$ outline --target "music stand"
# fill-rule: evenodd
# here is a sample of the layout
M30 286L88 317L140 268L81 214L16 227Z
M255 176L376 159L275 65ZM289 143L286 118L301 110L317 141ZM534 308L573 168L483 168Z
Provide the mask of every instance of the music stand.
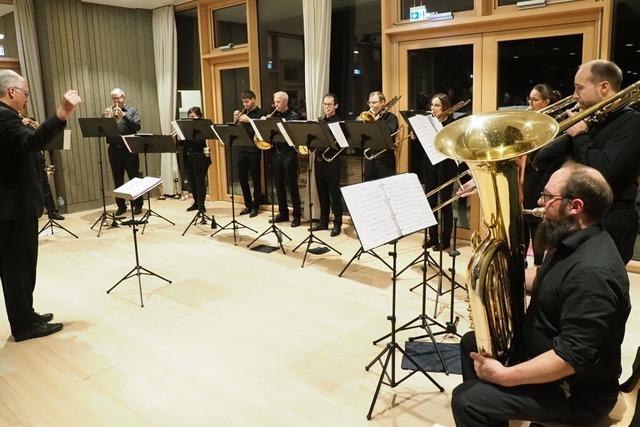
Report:
M122 282L136 275L138 279L141 307L144 307L141 283L141 275L149 275L157 277L171 284L171 281L145 268L140 265L137 240L137 226L143 222L141 220L135 221L134 209L131 209L131 220L122 223L132 227L136 265L121 279L106 292L108 294ZM139 178L134 178L123 185L114 190L114 195L132 201L142 196L160 185L162 182L161 178L147 177L143 179Z
M215 139L216 137L211 128L212 123L210 119L188 119L186 120L178 120L175 122L180 130L185 139L189 139L193 143L195 140L196 136L202 136L205 140L210 139ZM208 219L211 223L211 229L215 229L219 226L215 220L215 215L209 216L205 213L198 210L182 234L183 237L191 226L201 224L206 225Z
M269 227L265 230L251 242L246 246L249 247L259 239L264 236L270 233L274 233L276 237L283 254L286 254L282 241L282 236L286 237L289 241L293 240L277 226L275 222L274 193L274 182L272 177L270 186L271 194L271 219ZM277 123L281 123L281 119L261 119L257 120L252 120L252 122L258 130L258 135L256 137L262 136L266 142L272 143L274 138L279 135L281 135L277 127ZM265 177L268 182L269 180L269 171L272 171L273 163L273 153L269 156L265 155L265 159L269 157L269 163L268 167L265 167ZM274 150L273 146L270 150Z
M386 125L383 125L379 122L366 122L358 120L354 121L347 121L342 123L342 127L350 147L361 150L361 168L362 174L361 179L364 183L364 153L366 149L381 151L385 149L389 149L393 150L394 146L389 129ZM381 257L372 249L365 251L361 245L359 248L339 274L339 278L345 273L354 260L359 259L362 254L367 253L373 256L379 260L388 268L392 270L392 266Z
M312 149L321 150L328 148L333 148L333 137L327 127L322 125L318 122L313 121L301 122L297 121L295 122L283 122L282 126L284 127L291 140L298 150L300 146L306 146L309 154ZM303 268L312 243L316 242L325 246L339 255L342 254L331 246L316 236L313 231L313 204L311 198L311 174L313 161L309 161L307 171L307 183L309 210L309 235L293 249L293 253L301 246L306 243L306 247L301 267Z
M129 152L133 153L144 154L145 176L148 176L148 166L147 153L173 153L177 152L177 147L171 135L134 135L134 136L124 136L124 142ZM150 193L148 191L146 195L148 206L147 210L140 220L143 225L141 234L144 234L148 221L153 215L168 222L173 226L175 223L159 214L152 209Z
M115 215L106 211L106 205L102 151L100 142L101 138L114 137L118 137L121 135L118 129L116 119L112 118L79 118L78 121L84 138L98 137L98 143L100 179L103 212L90 228L93 229L99 222L100 224L97 237L99 238L104 224L108 223L107 219L111 219L111 223L110 228L118 227Z
M426 228L435 222L435 218L429 212L428 203L418 180L414 174L403 174L368 182L342 187L341 191L347 204L363 250L367 251L385 244L393 243L393 249L389 254L392 258L392 286L391 315L386 317L390 322L390 333L385 336L391 338L381 352L364 368L368 371L376 362L381 362L382 368L366 419L371 419L373 410L383 382L393 389L418 371L425 375L441 392L445 390L396 342L396 325L397 243L400 238ZM395 355L397 349L417 368L396 381L395 364ZM387 371L390 366L390 376ZM383 363L381 359L386 355Z
M45 144L42 150L43 160L44 158L44 151L50 151L70 149L70 146L65 146L65 136L72 131L66 129L61 132L57 133L49 142ZM78 238L78 236L63 226L59 224L56 220L52 219L49 214L48 222L39 230L38 234L41 234L45 229L50 228L52 236L54 233L54 228L58 228L70 234L76 238ZM70 144L70 135L67 140ZM46 173L45 171L41 171L42 173Z
M230 173L228 179L231 184L232 218L231 221L212 234L212 236L224 230L231 228L233 231L234 245L237 245L237 230L241 228L245 228L257 233L254 229L243 224L236 220L235 211L235 195L233 181L234 172L233 151L234 144L242 146L252 146L254 145L243 126L236 124L214 124L213 129L219 140L226 146L228 146L229 153Z

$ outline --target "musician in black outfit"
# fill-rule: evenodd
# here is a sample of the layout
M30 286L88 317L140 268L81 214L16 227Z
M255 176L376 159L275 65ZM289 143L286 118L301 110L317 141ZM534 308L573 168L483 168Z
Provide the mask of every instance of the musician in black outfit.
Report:
M185 210L190 211L198 210L201 214L206 212L205 202L206 198L206 178L208 169L211 164L211 160L209 156L205 154L206 141L201 134L197 134L193 140L187 139L184 142L185 164L194 200L193 204ZM193 106L188 111L188 118L194 120L203 119L201 108L197 106ZM189 138L189 135L184 136ZM206 220L203 217L202 221Z
M602 222L603 226L613 239L625 264L631 260L639 225L635 202L638 191L637 178L640 172L640 145L637 140L640 133L640 114L628 106L618 111L608 114L605 120L599 123L586 123L584 119L565 131L572 138L544 147L536 157L536 164L540 167L547 167L549 163L557 164L557 160L570 156L577 162L593 167L602 173L612 188L614 196L612 208ZM605 60L595 60L581 65L574 78L574 97L581 108L586 109L614 95L620 90L622 82L622 71L615 63ZM570 115L577 114L570 111Z
M139 155L136 153L130 153L124 144L121 137L109 137L106 139L108 146L108 154L114 182L115 189L124 184L124 173L126 172L129 179L140 176L139 167ZM116 117L118 129L121 135L132 135L141 129L141 120L140 115L137 109L125 103L126 96L123 90L119 88L114 88L111 93L112 102L112 106L107 108L102 116L109 117ZM125 200L121 198L116 198L116 203L118 208L114 215L119 216L125 213L127 209ZM144 199L141 197L132 201L132 206L134 210L134 214L141 214Z
M261 150L254 145L250 146L240 146L234 147L239 180L243 195L245 207L239 214L244 215L249 214L249 217L254 217L258 215L261 198L260 177L260 170ZM244 109L241 113L239 110L234 112L234 122L242 124L250 139L253 139L255 133L253 128L250 124L250 119L257 119L263 116L263 112L261 108L256 105L256 96L254 92L249 89L241 93L241 99ZM253 197L249 183L249 173L253 184Z
M324 150L316 150L315 155L315 176L318 195L321 209L320 218L320 222L313 227L313 231L328 230L330 206L334 216L332 232L329 234L333 237L339 235L341 231L343 209L342 208L342 198L340 190L341 164L341 160L339 156L329 162L323 158L323 153L328 160L338 153L336 149L330 148L324 154ZM341 121L335 112L338 107L336 96L332 93L327 93L323 99L323 103L324 117L318 121L323 124L326 124Z
M296 227L300 225L301 211L301 204L298 186L298 154L294 148L289 146L282 135L278 134L272 142L273 146L272 176L275 184L279 208L279 212L274 219L275 223L289 221L289 214L286 193L286 187L288 187L293 207L293 219L291 223L291 227ZM275 106L275 111L271 117L284 119L288 121L301 119L299 114L289 109L288 102L288 94L282 91L274 93L273 97Z
M394 150L387 150L375 159L365 161L365 168L364 177L365 181L370 181L395 175L395 164L396 160ZM369 94L368 105L372 114L376 116L378 121L382 120L388 127L392 135L398 131L399 125L397 117L389 111L384 112L381 116L377 116L383 111L386 103L386 99L383 93L379 91L374 91ZM395 134L391 141L395 143Z
M18 112L25 108L30 95L26 80L13 71L3 69L0 73L0 201L0 279L3 288L5 304L12 334L16 342L52 334L63 329L62 323L48 323L54 318L52 313L39 314L33 310L33 296L36 280L38 249L38 219L43 213L42 171L39 156L45 144L65 128L67 119L81 102L78 92L71 90L65 93L55 115L42 122L38 129L24 125Z
M450 242L453 229L453 204L448 204L438 212L434 212L436 219L441 218L443 224L442 235L442 239L440 239L440 224L433 226L429 228L429 237L425 245L436 251L444 250L450 248ZM427 156L426 161L426 166L427 170L425 187L428 192L434 189L455 177L459 171L456 162L452 159L446 159L433 166ZM443 126L450 124L454 120L451 114L444 114L451 106L450 98L445 93L436 93L431 100L431 114L440 121ZM432 209L439 204L451 199L453 192L453 183L428 198L429 203Z

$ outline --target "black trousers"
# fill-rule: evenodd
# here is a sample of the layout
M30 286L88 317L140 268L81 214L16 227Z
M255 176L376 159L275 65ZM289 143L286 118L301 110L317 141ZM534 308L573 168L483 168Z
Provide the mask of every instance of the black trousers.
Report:
M512 387L504 387L483 381L477 378L469 352L477 350L474 332L469 332L463 336L460 345L463 376L464 382L453 390L451 406L457 427L471 427L508 426L508 420L520 420L544 422L559 422L578 425L586 425L595 422L608 413L615 403L601 405L599 409L591 405L584 405L572 397L567 398L557 382L535 385L527 385Z
M427 193L456 176L457 172L457 166L454 160L446 159L435 165L428 164L426 171L426 187ZM440 218L442 219L443 227L442 244L449 245L453 229L453 204L448 204L438 212L434 212L435 217L439 224L429 228L429 240L439 241ZM453 183L428 198L431 209L434 209L437 205L450 199L453 194Z
M33 307L33 292L35 287L38 251L38 219L22 219L13 221L0 221L0 280L2 284L7 314L9 320L11 331L14 336L21 333L30 328L32 324L36 319Z
M634 250L635 242L639 229L638 214L634 206L624 209L619 209L614 206L602 221L603 228L610 234L616 245L625 264L626 264L632 259Z
M260 178L260 169L261 151L253 151L239 150L237 153L237 164L238 176L244 199L245 207L249 209L258 208L260 204L261 197ZM249 176L250 174L253 186L253 198L249 182Z
M43 168L41 175L41 183L43 191L45 206L47 210L48 217L51 218L52 213L57 210L52 194L47 175Z
M206 177L208 169L212 161L202 153L188 153L186 157L186 168L195 204L200 212L206 211L205 205L206 195Z
M384 178L395 175L395 155L393 151L387 151L376 158L372 160L365 160L365 168L364 175L365 181L369 181Z
M272 167L272 172L278 200L279 212L283 216L288 217L288 208L286 190L288 188L293 208L293 217L301 217L301 203L298 186L298 153L290 149L286 149L280 152L276 151L273 156Z
M342 198L340 190L341 164L341 159L338 157L331 162L319 161L314 161L315 171L315 176L317 189L320 205L320 223L324 224L328 224L329 219L330 207L334 215L333 225L341 225L343 212L342 203Z
M110 144L108 148L108 154L115 188L117 188L124 184L124 174L126 170L129 180L135 177L140 177L139 166L139 154L130 153L122 144ZM126 208L126 201L121 198L116 198L116 203L119 208ZM132 201L132 206L142 206L144 199L141 197Z

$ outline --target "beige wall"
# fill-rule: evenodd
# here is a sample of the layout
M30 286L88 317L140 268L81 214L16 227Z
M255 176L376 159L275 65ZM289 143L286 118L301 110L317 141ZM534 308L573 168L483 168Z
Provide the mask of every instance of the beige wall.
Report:
M99 117L104 109L110 102L110 92L113 87L120 87L127 93L127 102L140 110L142 118L142 132L160 133L160 128L154 64L152 29L152 14L150 10L130 9L84 3L79 0L34 0L46 109L48 114L52 114L62 94L70 87L79 90L84 102L68 126L72 131L72 150L54 153L57 193L63 195L68 209L74 211L101 206L100 179L98 164L98 148L102 149L105 169L107 204L114 199L109 195L113 186L104 142L99 146L94 138L88 139L82 138L77 120L80 117ZM151 154L149 158L149 175L159 176L159 155ZM140 168L144 173L144 161L142 157Z

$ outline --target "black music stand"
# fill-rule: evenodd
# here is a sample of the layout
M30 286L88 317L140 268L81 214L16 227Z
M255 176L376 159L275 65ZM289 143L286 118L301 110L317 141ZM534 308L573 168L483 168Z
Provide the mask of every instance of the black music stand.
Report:
M177 147L171 135L134 135L123 137L126 146L130 153L144 154L145 176L148 176L148 166L147 153L173 153L177 152ZM143 224L141 235L145 233L146 225L152 216L155 216L166 221L172 225L175 225L175 223L161 215L152 209L151 202L150 192L147 192L146 195L148 206L147 210L139 221Z
M364 154L367 149L379 151L386 149L395 149L389 128L379 122L366 122L358 120L354 121L347 121L342 123L342 127L350 147L361 150L361 168L362 174L361 179L364 183ZM376 253L373 249L366 251L361 246L352 257L339 274L339 278L343 275L354 260L359 259L362 254L367 253L373 256L379 260L388 268L392 270L392 266Z
M327 126L324 126L319 123L314 121L301 122L283 122L282 126L284 127L291 140L298 150L300 146L306 146L309 154L313 149L318 149L323 150L327 148L333 148L333 138ZM303 268L312 243L316 242L325 246L339 255L342 254L331 246L313 234L313 204L311 198L311 181L312 161L308 161L307 182L309 210L309 235L291 251L294 252L301 246L306 243L306 247L301 267Z
M138 279L141 307L144 307L142 292L141 275L148 275L157 277L171 284L171 281L145 268L140 265L137 240L137 226L143 222L135 219L134 209L131 209L131 220L122 223L132 227L136 264L129 272L106 292L108 294L122 282L136 275ZM161 179L149 177L144 179L138 178L134 178L123 185L114 190L114 195L127 199L132 201L142 196L158 186L162 183ZM145 184L145 180L150 183Z
M45 144L42 150L42 154L44 159L44 151L52 151L59 150L70 149L70 147L64 147L65 132L71 132L65 129L54 136L52 140ZM49 216L48 221L40 230L37 234L41 234L45 229L50 228L52 236L54 233L54 228L58 228L70 234L76 238L78 238L78 236L63 226ZM42 173L46 173L44 170Z
M118 227L114 213L107 213L106 208L104 177L102 154L102 148L100 142L101 138L114 137L118 137L121 135L118 129L116 119L112 118L79 118L78 121L84 138L98 137L98 143L100 179L103 212L90 228L93 229L98 223L100 224L97 237L99 238L104 224L108 223L107 219L111 219L110 228Z
M241 146L252 146L254 145L242 125L234 124L214 124L213 129L219 140L226 146L228 146L229 153L230 173L228 179L231 184L232 218L231 221L212 234L212 236L224 230L233 229L234 245L237 245L237 231L242 227L257 233L254 229L243 224L236 220L235 209L235 197L233 181L234 172L233 151L234 144Z
M197 136L202 136L205 140L210 139L217 139L211 127L212 123L210 119L189 119L187 120L180 120L176 121L177 124L184 137L193 143ZM218 228L218 224L215 220L215 214L210 217L205 212L201 212L198 210L182 234L183 237L192 225L207 225L207 220L211 222L211 229L215 229Z
M368 371L376 362L380 362L382 369L366 419L370 419L382 384L394 388L419 371L423 374L442 392L444 388L437 383L396 341L396 328L397 250L397 241L405 236L424 229L429 226L427 203L422 204L415 194L424 194L416 176L411 174L403 174L366 183L358 184L342 188L342 192L350 212L358 214L352 216L358 235L362 248L367 251L385 244L393 244L393 249L389 254L392 258L392 288L391 315L386 317L390 322L390 333L385 336L390 338L385 347L364 369ZM417 369L412 371L399 380L396 379L396 350L400 351ZM372 202L382 206L377 215L378 209L372 212ZM377 224L369 229L369 225L374 218Z
M282 236L286 237L289 241L293 240L277 226L275 222L274 191L274 181L272 176L270 185L271 195L271 219L269 227L263 231L263 232L246 246L249 247L263 236L273 232L284 255L286 253L282 241ZM281 135L277 127L277 123L281 123L281 119L262 119L258 120L252 120L258 130L259 135L256 135L256 137L262 136L265 141L272 143L274 138L279 135ZM269 156L264 156L269 158L269 165L265 169L266 180L269 181L269 171L272 171L273 163L273 153Z

